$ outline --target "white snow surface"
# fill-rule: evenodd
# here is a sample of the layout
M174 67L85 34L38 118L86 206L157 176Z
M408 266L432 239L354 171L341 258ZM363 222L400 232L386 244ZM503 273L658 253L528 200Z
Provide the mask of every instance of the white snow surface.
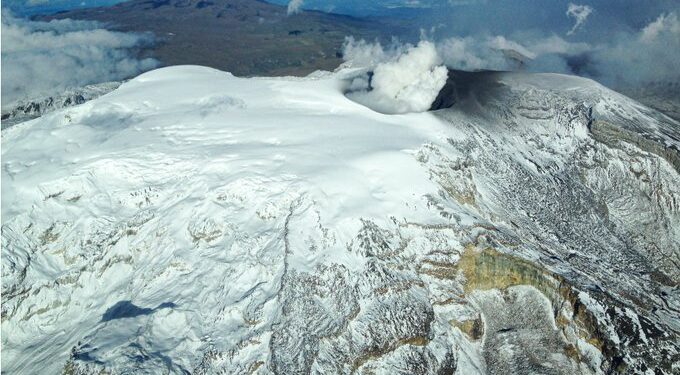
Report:
M115 373L351 373L388 373L420 366L422 374L455 369L459 374L559 369L556 373L600 373L598 349L559 332L550 309L532 309L499 297L476 301L465 294L465 279L454 267L465 252L492 248L527 259L552 272L575 276L577 285L601 284L611 295L634 294L659 310L643 318L676 330L680 323L669 306L677 306L677 295L657 296L646 267L662 267L672 278L679 270L665 259L678 259L680 176L656 145L678 146L677 127L643 107L588 80L564 76L499 73L478 76L478 85L451 110L390 115L371 110L344 95L364 69L319 72L304 78L242 78L204 67L182 66L150 71L83 105L63 109L2 131L2 372L9 374L58 373L75 362L81 374L105 369ZM614 345L627 343L605 313L604 297L583 290L577 295ZM678 347L649 336L649 346L630 348L638 364L664 348L673 355ZM451 323L476 320L496 327L475 340ZM613 124L599 135L610 145L594 140L590 129L592 117ZM522 363L521 345L526 342L540 354L536 363ZM579 364L563 354L569 339L588 362ZM616 318L641 323L639 311L626 309ZM538 288L525 295L531 303L548 304ZM488 351L501 346L516 348L499 357ZM639 133L655 141L634 146ZM506 328L534 324L511 334ZM607 211L592 204L605 201ZM643 252L650 247L667 253Z
M320 74L313 78L245 79L205 67L185 66L160 69L141 75L99 99L16 126L2 133L2 217L5 224L30 223L34 230L53 232L71 246L48 249L43 257L31 259L31 244L13 243L13 254L4 253L3 263L31 264L25 282L40 285L70 277L81 263L76 258L91 243L81 243L82 237L110 236L120 239L103 258L128 259L110 268L84 270L72 295L57 288L41 288L37 300L53 299L57 315L39 311L34 303L23 303L15 313L27 319L3 319L3 369L13 373L35 373L42 368L53 374L61 368L75 345L117 301L128 301L149 309L171 301L177 309L157 309L151 335L174 358L200 349L202 336L235 341L242 336L244 314L253 295L265 300L276 295L283 266L279 237L277 233L292 205L305 212L290 219L311 222L294 228L310 231L294 237L311 243L290 248L309 248L312 243L325 251L293 253L287 266L306 271L322 263L340 263L351 269L361 268L363 259L344 250L361 226L360 218L374 218L378 223L405 216L426 222L433 220L425 208L424 195L437 190L413 155L422 144L438 140L446 124L428 113L389 116L375 112L341 95L346 73ZM113 319L96 330L111 330L110 346L130 334L129 325Z

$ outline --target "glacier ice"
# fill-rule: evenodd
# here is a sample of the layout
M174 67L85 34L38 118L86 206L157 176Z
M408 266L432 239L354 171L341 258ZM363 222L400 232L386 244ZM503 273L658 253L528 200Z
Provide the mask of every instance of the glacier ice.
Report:
M451 107L432 112L385 115L348 99L343 93L357 73L353 68L301 78L240 78L212 69L184 65L145 73L103 97L2 130L2 325L3 369L7 374L50 373L394 373L414 374L575 373L675 373L679 370L680 182L677 160L679 124L589 80L552 74L450 73L446 87Z

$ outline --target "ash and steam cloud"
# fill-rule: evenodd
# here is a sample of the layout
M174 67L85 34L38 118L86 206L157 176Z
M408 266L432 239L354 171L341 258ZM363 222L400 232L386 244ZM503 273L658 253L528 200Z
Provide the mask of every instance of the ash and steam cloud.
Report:
M432 36L425 32L425 39L433 40L437 55L448 68L466 70L524 70L532 72L550 72L575 74L591 78L616 89L624 89L658 83L680 83L680 72L677 68L680 57L680 19L676 11L662 13L641 27L615 29L608 38L593 40L583 37L563 37L554 32L544 32L539 30L515 32L495 35L482 32L466 36ZM370 65L371 60L398 59L398 55L405 50L397 44L384 48L374 43L355 42L345 46L345 57L349 60L360 61L365 65ZM580 28L589 16L596 14L593 7L570 4L567 10L567 15L575 17L576 22L572 29L571 35Z
M351 85L348 97L378 112L389 114L396 114L427 111L446 82L448 73L433 43L426 41L421 41L417 46L405 45L385 50L379 43L356 42L353 38L348 38L345 44L345 56L353 67L363 67L373 72L371 77L364 75L355 78Z

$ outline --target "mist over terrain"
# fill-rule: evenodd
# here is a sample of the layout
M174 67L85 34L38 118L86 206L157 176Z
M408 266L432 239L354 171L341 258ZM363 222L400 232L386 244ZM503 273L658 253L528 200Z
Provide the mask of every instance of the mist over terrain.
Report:
M134 50L150 45L153 41L152 35L115 32L107 30L97 22L66 19L47 22L32 21L14 16L3 8L2 15L2 109L12 106L19 100L57 94L69 88L95 83L120 80L157 67L159 62L151 58L137 59L134 55Z
M574 74L592 78L612 87L627 87L661 81L666 82L680 82L680 74L676 67L680 57L680 23L678 19L680 4L672 1L612 1L598 0L575 3L568 1L539 1L525 0L513 1L498 0L494 1L446 1L382 2L384 9L373 13L386 15L407 9L412 21L423 30L422 37L437 43L441 55L448 66L457 69L527 70L537 72L552 72ZM322 9L321 4L335 4L339 7L338 1L307 1L301 6Z
M415 1L393 0L367 1L347 0L272 0L271 3L283 5L282 14L295 19L309 18L310 14L300 14L308 9L390 21L392 26L401 23L402 29L388 27L384 24L375 24L373 34L359 29L345 29L346 35L373 43L378 35L391 35L404 43L417 44L419 37L434 42L444 63L451 68L467 70L520 70L574 74L591 78L616 89L630 89L651 84L680 82L680 74L675 67L680 59L680 4L671 0L640 1L626 0L617 1L599 0L586 1L486 0L423 0ZM241 74L272 74L261 69L250 70L217 63L221 52L225 61L230 54L220 48L219 26L206 18L207 23L199 28L211 36L202 41L193 39L182 44L210 44L212 53L191 47L180 48L171 41L164 50L175 49L172 53L162 52L165 48L160 46L160 61L166 65L192 63L211 66ZM19 14L30 14L116 4L121 0L51 1L34 0L29 2L8 0L2 5ZM144 22L137 24L128 18L117 18L115 11L96 12L85 9L59 16L103 20L120 31L143 31ZM260 32L249 27L238 37L258 46L264 39L250 37L265 33L276 36L269 21L286 22L276 17L262 16ZM129 2L153 4L154 14L165 11L165 2ZM147 29L157 33L166 27L150 19ZM213 2L200 2L201 9L209 10L219 5ZM312 62L307 69L287 71L296 75L315 70ZM331 69L326 63L318 63L316 69ZM179 57L183 50L191 50L192 55ZM332 42L339 51L341 41L336 38ZM292 29L287 31L299 36L303 30ZM202 29L213 24L219 28L212 31ZM238 1L235 9L246 9ZM189 1L183 8L190 9Z
M637 31L628 33L621 32L608 42L592 43L585 41L573 41L563 35L556 34L542 35L534 33L519 34L509 37L502 35L493 35L437 37L438 31L425 32L424 37L435 41L446 65L452 68L466 70L526 70L536 72L549 72L574 74L592 78L611 86L627 86L660 81L675 82L680 79L677 64L680 54L680 23L675 12L661 14L654 20ZM579 21L576 21L574 30L578 31Z

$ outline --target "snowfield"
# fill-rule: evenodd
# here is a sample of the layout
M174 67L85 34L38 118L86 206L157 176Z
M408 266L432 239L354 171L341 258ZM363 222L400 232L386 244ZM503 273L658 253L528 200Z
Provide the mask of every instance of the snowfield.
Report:
M131 80L98 99L5 129L2 133L2 371L8 374L153 373L537 373L679 372L680 180L677 163L678 123L585 79L555 75L481 73L469 83L456 86L456 105L440 111L387 115L372 110L344 96L364 70L352 69L317 73L305 78L240 78L210 68L183 66L155 70Z

